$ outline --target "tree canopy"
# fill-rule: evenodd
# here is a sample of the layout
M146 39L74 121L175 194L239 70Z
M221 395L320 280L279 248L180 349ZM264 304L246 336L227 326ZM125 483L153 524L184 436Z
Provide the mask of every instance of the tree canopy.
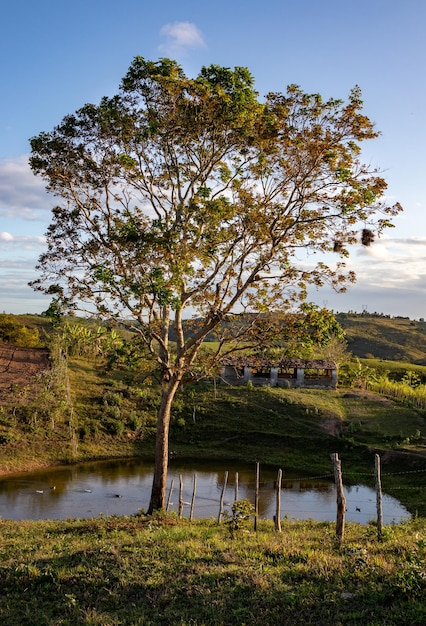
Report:
M388 226L401 207L383 202L386 183L379 172L361 163L361 142L378 136L372 122L363 114L360 88L354 87L346 100L324 99L318 94L307 94L294 84L283 93L269 93L262 99L254 88L254 80L247 68L204 67L196 78L189 78L174 60L149 61L136 56L123 80L118 95L103 98L98 105L87 104L51 130L31 139L31 168L46 180L48 190L59 198L47 234L47 250L39 259L40 278L32 283L35 288L51 294L61 306L72 305L105 317L130 320L160 366L162 386L162 399L158 419L155 475L150 510L164 506L168 432L171 404L179 384L199 375L198 351L206 335L218 328L219 350L203 363L203 371L213 366L232 340L231 350L236 348L240 338L257 345L265 339L251 314L240 328L237 338L223 321L240 312L260 313L289 310L305 299L309 285L329 284L341 291L356 277L344 267L351 245L360 241L367 245ZM197 317L196 329L185 333L184 317ZM173 327L177 342L169 342L169 327Z

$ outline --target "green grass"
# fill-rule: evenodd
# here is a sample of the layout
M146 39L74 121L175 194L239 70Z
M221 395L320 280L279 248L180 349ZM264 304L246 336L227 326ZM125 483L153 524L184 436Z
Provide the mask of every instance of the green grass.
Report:
M223 453L227 450L247 456L247 446L255 446L257 455L272 456L282 450L281 459L285 459L285 451L295 447L306 450L310 447L322 447L321 455L330 448L343 449L349 434L353 440L353 444L362 448L366 444L388 450L395 450L397 438L403 439L418 430L424 431L418 442L425 443L425 418L423 413L391 401L376 394L346 390L334 392L318 390L294 390L241 387L237 388L219 387L215 397L212 389L201 389L196 393L195 409L195 424L187 406L182 407L186 417L184 426L172 422L171 440L175 446L200 446L207 450L221 449Z
M422 380L426 380L426 365L417 365L412 363L401 361L394 361L383 359L378 359L374 358L366 359L360 359L361 363L375 370L379 376L386 375L392 380L400 380L405 376L407 372L415 372Z
M254 533L252 520L244 528L231 534L226 524L219 526L213 521L178 521L172 517L149 518L137 516L57 522L0 522L0 623L4 626L153 625L232 625L363 624L392 624L416 626L426 622L424 561L426 554L426 523L420 520L384 528L382 542L377 540L375 527L348 523L342 546L336 543L333 523L283 522L282 533L274 532L272 523L261 521Z

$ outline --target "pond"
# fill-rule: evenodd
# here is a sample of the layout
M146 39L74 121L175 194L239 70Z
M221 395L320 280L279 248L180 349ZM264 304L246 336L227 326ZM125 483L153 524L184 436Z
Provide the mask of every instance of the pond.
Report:
M89 463L0 477L0 518L12 520L29 520L83 518L95 517L99 515L131 515L148 508L152 482L153 465L138 459ZM189 516L193 490L194 474L196 475L196 491L193 517L202 518L218 517L225 472L229 473L228 481L224 499L226 511L230 512L235 495L235 476L238 472L238 499L247 498L254 503L255 491L255 466L212 461L206 462L177 460L170 462L168 480L168 496L172 479L174 483L169 510L177 512L179 497L179 475L183 481L184 518ZM314 519L320 521L334 521L336 517L336 494L333 479L305 479L285 473L281 495L281 517L292 519ZM374 490L364 485L344 487L347 503L346 520L365 524L376 518L376 496ZM275 512L277 470L261 466L260 476L259 517L272 519ZM383 498L383 524L397 523L411 516L399 501L385 494Z

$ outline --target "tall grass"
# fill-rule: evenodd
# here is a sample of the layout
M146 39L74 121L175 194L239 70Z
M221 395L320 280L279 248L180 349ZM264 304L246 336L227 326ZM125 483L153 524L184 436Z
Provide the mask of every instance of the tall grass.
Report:
M404 381L400 382L392 381L386 377L382 377L377 381L371 381L369 385L371 390L386 396L391 397L409 406L422 410L426 410L426 385L419 385L414 387Z

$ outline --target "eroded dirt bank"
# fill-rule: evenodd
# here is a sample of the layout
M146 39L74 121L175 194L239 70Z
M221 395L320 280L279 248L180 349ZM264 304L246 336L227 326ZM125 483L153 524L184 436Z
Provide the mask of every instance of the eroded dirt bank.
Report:
M36 375L40 372L50 367L49 351L46 349L39 349L18 347L6 344L0 344L0 398L5 390L10 389L11 385L24 386Z

